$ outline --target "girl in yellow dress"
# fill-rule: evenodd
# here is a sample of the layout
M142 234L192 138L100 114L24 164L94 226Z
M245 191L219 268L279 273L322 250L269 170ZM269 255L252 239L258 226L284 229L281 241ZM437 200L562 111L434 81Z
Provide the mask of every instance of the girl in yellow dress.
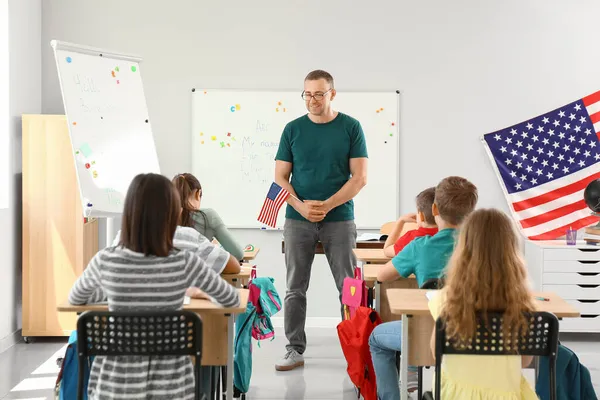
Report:
M448 264L447 285L430 301L429 307L435 320L438 316L445 317L447 336L466 340L473 338L477 330L476 312L504 310L504 325L512 330L525 328L528 323L523 313L534 310L533 300L528 288L526 268L519 249L519 242L511 221L503 212L493 209L481 209L472 213L462 226L455 250ZM538 399L534 391L522 374L522 366L530 365L531 357L511 356L445 355L442 360L441 399L446 400L487 400ZM435 356L435 331L431 341L431 349Z

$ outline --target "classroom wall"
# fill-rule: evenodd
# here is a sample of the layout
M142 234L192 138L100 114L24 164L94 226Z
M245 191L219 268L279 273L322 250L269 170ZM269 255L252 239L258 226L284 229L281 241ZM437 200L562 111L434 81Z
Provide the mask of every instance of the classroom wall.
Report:
M464 175L480 188L480 206L508 208L479 139L482 134L519 122L600 89L597 55L592 45L596 33L596 18L600 13L600 2L592 0L512 0L489 2L470 0L416 2L407 0L388 0L376 2L321 1L203 2L183 0L166 3L137 0L90 2L71 0L46 0L43 5L43 112L63 113L60 90L49 40L58 39L143 55L143 79L162 171L168 176L190 169L190 88L195 87L302 90L302 79L310 69L325 68L334 74L339 89L372 90L400 89L402 93L401 146L401 210L412 211L414 194L450 174ZM315 323L334 321L338 314L337 297L323 256L314 265L308 312ZM275 277L283 295L284 264L280 249L281 233L244 230L237 233L244 243L251 242L263 248L258 262L262 272Z
M0 353L20 339L21 317L21 201L21 113L40 113L42 108L41 87L41 0L9 0L9 124L10 168L9 209L0 209L0 292Z

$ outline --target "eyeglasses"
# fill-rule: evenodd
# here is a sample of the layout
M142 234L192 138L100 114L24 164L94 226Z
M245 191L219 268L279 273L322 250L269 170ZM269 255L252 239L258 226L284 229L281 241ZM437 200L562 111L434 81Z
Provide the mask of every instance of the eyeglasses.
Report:
M307 94L304 90L301 95L302 99L306 101L310 101L313 98L318 101L322 100L326 94L332 91L334 89L329 89L329 90L323 93L318 92L314 94Z

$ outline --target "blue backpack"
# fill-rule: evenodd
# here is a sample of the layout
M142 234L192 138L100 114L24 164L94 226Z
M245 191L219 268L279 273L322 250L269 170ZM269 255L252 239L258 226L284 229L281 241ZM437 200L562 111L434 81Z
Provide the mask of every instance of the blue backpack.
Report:
M73 331L69 337L68 344L58 377L56 386L59 400L71 400L77 398L78 374L79 362L77 352L77 331ZM91 360L83 366L84 370L84 400L88 400L87 389L90 372Z

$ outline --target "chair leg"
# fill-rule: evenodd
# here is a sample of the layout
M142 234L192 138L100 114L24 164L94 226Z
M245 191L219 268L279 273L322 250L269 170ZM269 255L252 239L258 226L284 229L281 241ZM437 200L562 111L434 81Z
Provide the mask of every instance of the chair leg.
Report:
M422 399L423 393L423 367L419 366L421 367L418 367L418 399Z
M227 384L227 367L222 365L221 370L222 392L222 399L225 400L226 400Z

